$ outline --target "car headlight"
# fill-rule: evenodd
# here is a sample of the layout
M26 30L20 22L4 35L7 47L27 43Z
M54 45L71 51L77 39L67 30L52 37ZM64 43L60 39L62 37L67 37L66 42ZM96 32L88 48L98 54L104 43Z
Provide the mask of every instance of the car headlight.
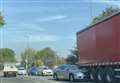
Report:
M84 77L84 74L82 73L76 73L76 76L80 77L78 76L83 77Z
M46 73L46 71L43 71L43 73Z

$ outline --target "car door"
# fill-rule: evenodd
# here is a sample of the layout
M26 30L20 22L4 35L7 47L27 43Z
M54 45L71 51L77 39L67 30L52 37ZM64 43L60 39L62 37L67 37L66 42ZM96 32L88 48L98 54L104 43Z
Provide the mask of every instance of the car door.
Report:
M64 71L66 71L66 67L68 66L65 65L63 65L59 67L57 71L58 78L63 79L64 79L65 75L64 77L65 74L63 73L67 73Z
M56 72L59 79L63 79L63 74L62 76L63 72L62 74L64 67L64 65L60 66L59 68L57 68Z
M65 69L62 70L62 75L63 77L61 78L65 79L69 79L69 67L67 66L63 68Z
M62 67L61 74L61 78L64 79L68 79L69 77L69 65L64 65L64 67Z

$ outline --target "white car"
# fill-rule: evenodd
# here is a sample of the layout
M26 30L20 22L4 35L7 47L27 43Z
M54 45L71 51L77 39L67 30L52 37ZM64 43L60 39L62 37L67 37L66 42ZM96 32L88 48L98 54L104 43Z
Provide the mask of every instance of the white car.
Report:
M50 75L53 75L53 70L48 68L43 68L42 70L42 74L43 76L48 75L46 76Z
M84 80L86 76L85 75L82 71L80 71L79 67L75 65L67 65L65 64L60 66L54 70L53 78L56 80L62 79L72 81L70 82L77 80Z
M19 69L18 67L18 75L26 75L27 72L26 71L24 67L20 67Z

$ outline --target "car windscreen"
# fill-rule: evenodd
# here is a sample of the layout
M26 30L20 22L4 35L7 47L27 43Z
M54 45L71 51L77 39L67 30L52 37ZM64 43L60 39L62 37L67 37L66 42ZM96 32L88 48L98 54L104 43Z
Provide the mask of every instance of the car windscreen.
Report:
M73 64L70 68L73 70L79 70L79 67L74 65Z

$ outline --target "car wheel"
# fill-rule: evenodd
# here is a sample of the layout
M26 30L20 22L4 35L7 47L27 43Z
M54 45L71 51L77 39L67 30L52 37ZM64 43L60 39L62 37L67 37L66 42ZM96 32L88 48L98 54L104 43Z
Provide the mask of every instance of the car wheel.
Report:
M42 71L42 76L44 76L44 73Z
M74 81L74 75L70 74L69 77L69 81L72 82Z
M58 78L57 74L53 74L53 78L56 80L58 80Z
M6 77L7 77L7 74L5 72L3 76Z
M12 76L17 77L17 74L16 73Z

